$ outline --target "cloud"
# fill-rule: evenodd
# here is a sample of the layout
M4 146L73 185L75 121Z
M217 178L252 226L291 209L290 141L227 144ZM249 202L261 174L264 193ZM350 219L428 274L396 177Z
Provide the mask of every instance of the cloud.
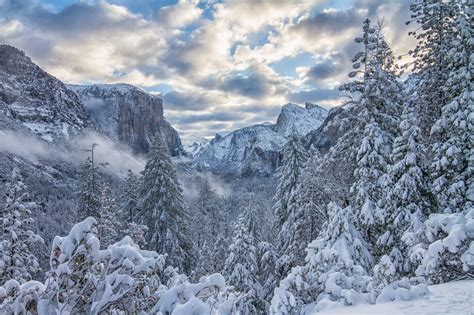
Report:
M351 58L359 48L353 39L361 33L362 22L367 16L374 20L382 15L387 22L386 33L396 52L405 53L414 41L408 37L404 21L408 19L410 0L367 1L363 0L351 0L335 7L333 1L325 0L308 1L304 0L275 1L271 0L241 1L202 1L186 0L164 5L159 1L106 0L75 3L58 7L35 0L0 0L0 42L5 42L21 48L46 70L67 83L122 82L133 84L151 90L160 85L170 87L163 96L166 116L182 132L209 135L226 128L239 128L250 122L274 121L279 111L270 109L289 102L319 101L331 106L338 105L339 95L332 89L348 80L347 75L351 68ZM284 67L293 67L285 75L275 72L270 65L285 58L295 61L290 63ZM235 115L233 121L220 121L208 113L225 111ZM311 56L312 64L294 57L302 54ZM246 115L238 116L243 110Z
M290 101L295 103L302 104L309 102L314 103L322 101L330 101L341 97L340 92L336 89L313 89L311 90L305 90L298 92L290 93L288 97Z
M271 81L267 80L263 75L257 72L254 72L247 76L243 75L232 76L227 79L222 83L221 88L225 91L231 91L247 97L259 99L271 93Z
M94 153L97 163L109 163L104 171L124 177L129 169L135 172L139 172L143 170L146 161L141 157L133 155L129 149L118 145L110 139L92 131L86 132L76 138L72 138L67 144L68 148L64 149L42 140L30 134L26 134L4 130L0 130L0 152L6 152L20 156L34 162L46 159L61 160L78 164L83 163L89 154L85 150L89 148L91 144L95 143L99 144Z
M21 133L17 133L10 131L4 130L0 130L0 152L6 152L24 157L30 160L35 161L39 158L47 157L48 153L48 146L46 143L34 138L30 135L26 135Z
M180 1L174 5L170 5L160 8L156 13L156 18L158 22L164 24L173 28L180 28L188 25L198 20L198 19L202 13L202 9L197 6L197 2L187 1Z
M194 92L184 92L174 91L163 95L163 99L165 107L174 110L188 110L197 111L205 109L211 106L216 104L217 99L211 96Z

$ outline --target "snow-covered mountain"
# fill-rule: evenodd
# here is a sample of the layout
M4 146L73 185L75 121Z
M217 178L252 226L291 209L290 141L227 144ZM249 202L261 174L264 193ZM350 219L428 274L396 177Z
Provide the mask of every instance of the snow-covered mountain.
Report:
M24 129L32 132L48 142L56 142L62 139L66 139L91 125L85 108L75 93L59 80L45 72L21 51L14 47L7 45L0 45L0 129Z
M210 142L210 139L200 136L191 135L187 136L181 137L182 145L183 143L183 148L187 154L191 157L192 157L198 154L201 150L203 148Z
M161 133L169 149L172 156L178 156L184 154L184 151L179 136L177 132L164 117L163 112L163 104L162 99L131 85L125 84L102 84L98 85L81 86L79 85L69 85L69 87L76 92L84 104L90 115L93 122L106 134L111 138L126 144L132 148L135 153L147 153L157 132Z
M280 114L275 124L269 123L260 124L242 128L234 131L224 136L217 135L195 155L194 161L199 167L219 172L249 174L259 173L264 174L269 174L273 172L278 164L280 151L286 143L289 135L294 132L299 136L304 136L309 132L318 128L327 116L327 110L317 105L311 104L306 104L305 108L294 104L288 104L283 106Z

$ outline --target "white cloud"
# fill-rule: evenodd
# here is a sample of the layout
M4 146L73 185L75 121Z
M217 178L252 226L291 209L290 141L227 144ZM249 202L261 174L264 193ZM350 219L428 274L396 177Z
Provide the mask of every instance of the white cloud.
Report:
M387 33L398 53L404 53L413 42L407 40L403 14L408 15L408 0L373 1L351 0L346 8L332 9L327 0L276 1L271 0L212 2L206 4L185 0L161 8L149 17L132 11L123 6L111 4L106 1L95 1L91 4L77 3L57 12L40 5L35 1L25 1L20 9L15 11L9 0L4 0L7 14L0 22L0 40L20 47L45 69L68 83L113 82L124 82L148 88L162 83L175 89L173 102L165 106L167 116L182 131L209 135L223 128L241 127L250 121L270 121L275 119L276 111L247 113L246 120L202 122L198 124L180 123L176 117L183 117L225 110L240 114L242 108L283 104L298 95L298 99L332 88L346 80L352 54L357 49L352 39L360 33L363 19L367 16L383 15L387 21ZM274 71L269 64L306 52L314 56L315 65L294 65L297 78L286 77ZM334 101L324 99L325 104L335 105ZM206 15L213 15L210 19L202 18ZM195 110L189 110L195 103Z

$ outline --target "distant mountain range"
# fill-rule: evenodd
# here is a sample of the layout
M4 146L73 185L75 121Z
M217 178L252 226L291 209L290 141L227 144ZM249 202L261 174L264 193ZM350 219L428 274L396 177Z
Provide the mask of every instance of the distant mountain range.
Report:
M300 137L304 137L310 132L318 129L327 116L327 110L317 105L307 103L304 108L295 104L287 104L283 106L275 124L269 123L259 124L235 130L224 136L217 135L211 140L197 138L194 142L188 140L185 148L193 157L193 161L198 168L206 169L220 173L234 173L247 175L258 174L267 175L273 173L278 164L281 150L286 143L290 134L294 133Z

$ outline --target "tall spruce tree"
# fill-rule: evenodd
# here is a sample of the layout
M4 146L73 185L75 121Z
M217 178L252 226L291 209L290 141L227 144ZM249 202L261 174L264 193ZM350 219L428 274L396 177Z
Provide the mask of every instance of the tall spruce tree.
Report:
M258 272L259 268L258 255L258 243L256 239L255 227L252 221L251 210L243 213L239 216L234 226L234 235L229 250L230 250L223 272L227 279L229 284L235 287L235 289L243 294L237 305L237 313L246 314L258 314L264 311L265 305L262 300L262 286L259 281Z
M92 163L92 159L88 157L85 162L80 168L80 172L78 192L78 197L77 220L79 221L84 219L90 216L98 218L99 214L100 204L100 193L101 181L99 177L99 167Z
M449 2L449 12L453 15L452 19L453 29L449 34L449 50L443 58L443 63L446 79L442 89L444 96L444 103L441 103L441 115L431 129L431 133L435 140L432 149L434 158L432 163L433 189L438 201L440 212L449 213L459 213L473 206L473 184L474 168L473 164L474 152L474 125L472 117L474 110L474 84L472 79L473 57L472 53L473 49L472 3L459 1L457 2Z
M280 277L284 276L296 263L296 258L290 247L295 237L295 213L297 209L297 185L300 179L301 173L307 158L307 154L299 138L293 133L283 150L283 157L282 164L278 170L278 184L276 193L274 199L275 200L274 211L276 218L276 222L274 227L277 232L276 242L276 246L281 258L279 265L279 269Z
M143 174L142 185L140 191L139 213L140 223L148 226L147 237L148 246L159 253L168 255L168 261L171 265L180 269L189 274L194 264L195 259L193 249L193 244L190 236L189 227L189 216L186 210L182 195L182 190L177 178L167 147L164 145L160 135L157 135L149 155Z
M128 170L126 180L120 190L121 194L118 203L118 215L121 222L121 232L120 234L122 237L127 235L131 237L137 245L143 248L146 246L146 241L145 237L148 229L146 225L140 224L138 223L139 205L139 191L141 183L139 178L130 170Z
M112 194L110 187L105 183L103 183L101 188L99 217L97 226L98 234L101 240L101 245L105 248L113 244L119 240L120 230L120 222L118 217L117 208L117 204Z
M294 268L288 276L280 282L280 286L275 291L270 310L270 314L295 314L300 313L305 305L316 302L316 310L320 309L329 303L337 303L350 305L362 300L369 298L369 289L370 279L367 275L373 259L369 251L367 244L362 235L356 228L354 214L350 206L343 209L331 202L328 206L328 220L320 234L308 247L305 265Z
M454 1L434 0L421 0L414 3L409 7L412 12L411 19L407 24L414 23L418 26L416 30L409 33L417 40L418 44L410 53L414 59L413 70L418 78L416 90L417 90L415 103L418 108L419 113L420 125L424 138L431 142L430 137L430 128L440 115L442 106L446 104L449 97L445 87L448 77L448 65L447 56L451 46L455 31L455 10Z
M9 280L13 279L21 283L31 280L33 275L40 270L38 259L33 253L32 246L42 244L44 240L29 229L33 223L32 212L37 206L30 198L28 191L18 168L14 166L11 179L6 185L6 200L2 218L3 228L2 240L0 242L0 283L4 283Z
M383 177L383 183L384 194L381 198L381 206L383 210L383 227L385 231L378 239L377 243L382 249L385 254L389 256L398 275L403 276L413 273L418 261L412 261L412 249L421 239L424 232L423 222L432 211L430 207L432 197L430 193L427 181L427 167L426 150L422 140L422 134L416 123L415 109L406 107L400 125L400 136L395 139L390 159L391 163L387 175ZM387 256L381 263L387 264ZM386 269L379 266L379 270Z

